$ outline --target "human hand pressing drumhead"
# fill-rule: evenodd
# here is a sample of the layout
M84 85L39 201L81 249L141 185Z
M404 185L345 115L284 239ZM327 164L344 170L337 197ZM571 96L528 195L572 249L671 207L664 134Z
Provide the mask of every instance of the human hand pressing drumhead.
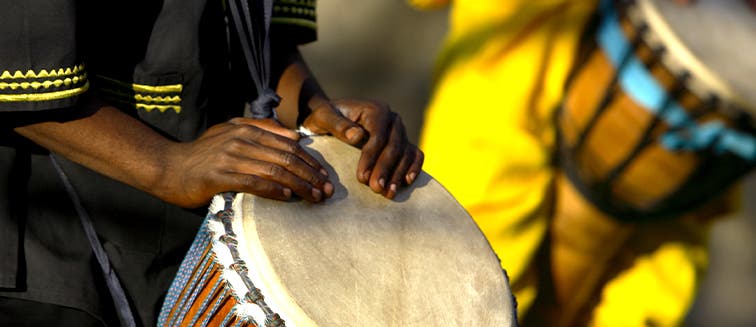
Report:
M404 125L399 115L391 110L387 104L374 101L344 99L325 102L312 110L303 123L303 127L316 134L330 134L349 144L361 147L362 153L357 167L356 176L360 182L369 186L374 192L379 193L390 199L394 197L400 187L411 184L419 174L424 160L424 154L413 144L408 141Z
M249 193L268 198L280 200L289 200L294 194L310 202L319 202L333 194L333 185L327 180L327 173L318 161L302 149L298 144L299 134L282 126L276 120L266 119L234 118L228 122L213 126L195 141L175 144L166 154L167 164L170 168L160 185L170 186L161 191L161 199L187 207L195 207L203 204L215 194L231 190Z

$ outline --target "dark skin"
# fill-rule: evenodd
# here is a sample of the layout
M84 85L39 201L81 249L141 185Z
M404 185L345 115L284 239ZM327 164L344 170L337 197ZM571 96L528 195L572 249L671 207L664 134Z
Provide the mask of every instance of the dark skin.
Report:
M321 164L298 145L299 134L275 121L238 118L213 126L192 142L178 142L164 137L141 122L113 107L103 106L89 117L64 122L43 122L15 128L17 133L52 151L93 170L153 195L168 203L187 208L196 208L207 204L215 194L226 191L245 192L272 199L289 200L295 195L311 202L320 202L333 195L333 187ZM362 145L362 153L356 174L361 182L388 198L393 198L398 188L412 183L421 170L424 155L416 146L407 141L404 125L386 104L370 101L346 100L331 101L320 88L295 47L285 46L274 49L274 75L277 79L277 91L283 98L278 110L282 115L298 112L300 103L304 103L309 114L302 125L315 133L328 133L352 145Z

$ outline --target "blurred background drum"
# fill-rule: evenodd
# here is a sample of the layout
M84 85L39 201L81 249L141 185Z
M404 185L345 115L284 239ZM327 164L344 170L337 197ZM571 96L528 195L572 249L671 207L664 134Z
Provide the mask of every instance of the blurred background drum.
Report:
M513 326L517 324L513 299L505 272L501 269L499 261L473 220L448 192L427 174L422 173L411 187L400 190L393 201L385 199L357 181L355 175L359 150L330 137L311 137L300 141L308 151L323 162L335 187L334 195L323 204L313 204L302 201L286 203L245 194L216 196L207 219L185 259L164 303L159 322L161 326L229 325L304 326Z
M620 250L637 231L639 224L657 224L684 216L702 222L732 212L727 193L756 166L756 62L750 52L741 48L756 45L756 16L743 0L697 1L687 6L680 6L669 0L605 1L601 2L596 25L586 34L595 38L595 42L589 42L567 84L565 96L557 117L559 140L559 163L563 173L558 179L550 261L554 286L555 305L551 310L560 317L557 326L569 326L587 323L592 305L599 297L600 285L617 273Z
M674 217L703 205L725 192L730 186L752 170L756 162L756 141L754 119L756 111L756 64L751 47L756 46L756 16L743 0L719 0L697 1L689 6L680 6L669 0L639 0L616 8L613 1L603 1L601 11L602 20L596 31L596 46L589 51L570 81L558 120L561 139L560 161L571 183L595 206L614 218L632 221Z

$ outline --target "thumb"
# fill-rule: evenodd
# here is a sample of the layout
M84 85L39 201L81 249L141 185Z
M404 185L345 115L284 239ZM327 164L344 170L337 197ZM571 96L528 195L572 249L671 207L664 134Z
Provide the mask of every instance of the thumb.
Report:
M327 108L322 108L314 111L307 117L303 123L304 127L317 134L321 134L328 133L349 144L353 145L357 145L361 143L366 134L365 130L355 122L345 117L337 110L331 106L327 106Z

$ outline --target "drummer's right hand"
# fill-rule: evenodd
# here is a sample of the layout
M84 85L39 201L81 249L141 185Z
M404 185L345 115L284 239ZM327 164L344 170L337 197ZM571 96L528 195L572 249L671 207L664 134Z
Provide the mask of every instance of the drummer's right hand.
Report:
M244 118L234 118L228 122L213 126L193 142L178 143L166 152L166 167L158 194L166 201L183 207L194 208L207 204L215 194L227 191L245 192L272 199L288 200L295 194L309 202L319 202L332 195L334 187L328 180L326 171L317 160L302 149L297 142L299 135L271 119L259 120Z

